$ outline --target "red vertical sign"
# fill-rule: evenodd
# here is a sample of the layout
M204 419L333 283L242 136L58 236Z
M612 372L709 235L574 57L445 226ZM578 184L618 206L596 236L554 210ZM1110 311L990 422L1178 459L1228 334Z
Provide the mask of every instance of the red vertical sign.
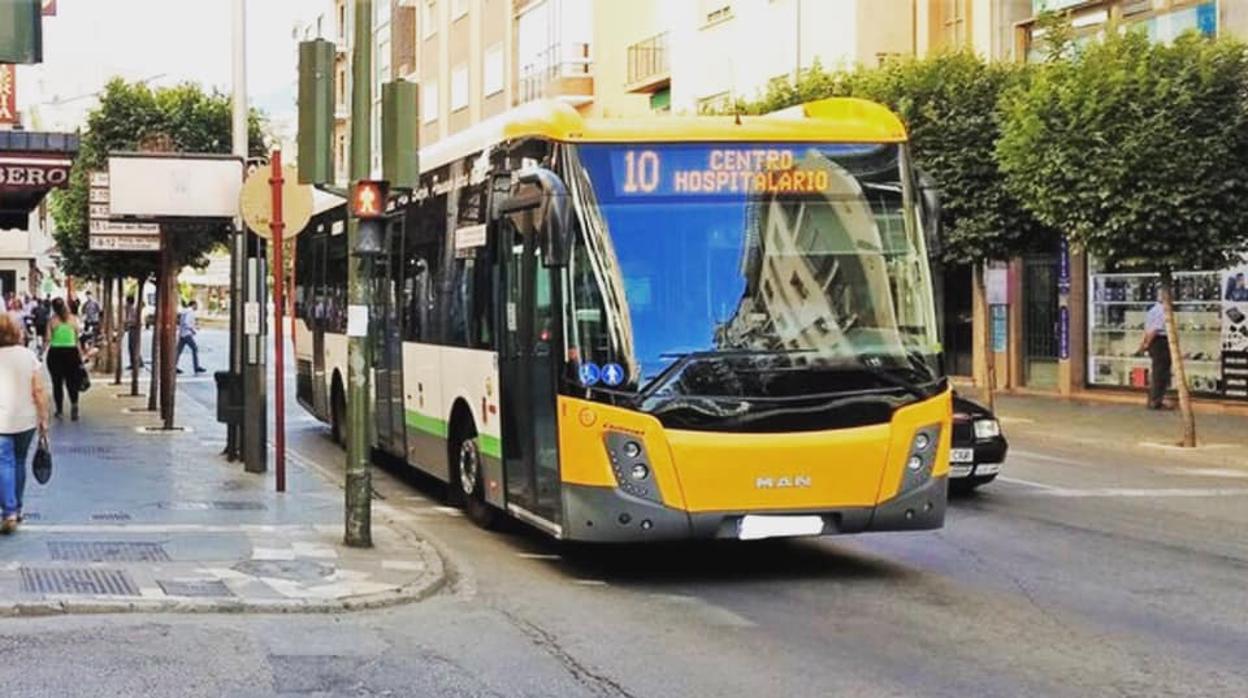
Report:
M17 124L19 120L16 103L15 65L0 63L0 124Z

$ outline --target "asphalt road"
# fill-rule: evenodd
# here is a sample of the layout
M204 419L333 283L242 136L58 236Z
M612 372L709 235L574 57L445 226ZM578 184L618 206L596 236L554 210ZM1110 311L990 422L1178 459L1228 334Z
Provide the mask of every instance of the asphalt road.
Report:
M1117 456L1039 440L1016 443L1002 479L977 495L954 501L944 531L794 541L625 548L563 546L519 525L501 533L481 531L440 503L437 485L400 471L377 471L376 486L388 504L409 510L447 557L456 577L445 593L416 606L342 616L86 617L0 620L0 683L7 695L620 696L1248 696L1248 463L1244 469L1195 469L1157 457ZM290 449L298 456L339 469L343 454L292 401ZM212 381L201 377L184 383L192 399L212 401ZM204 362L217 369L225 355L208 332Z

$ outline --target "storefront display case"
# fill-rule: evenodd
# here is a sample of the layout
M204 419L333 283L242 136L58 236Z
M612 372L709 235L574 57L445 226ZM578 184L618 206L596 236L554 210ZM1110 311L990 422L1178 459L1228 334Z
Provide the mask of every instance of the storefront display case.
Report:
M1088 358L1088 383L1093 386L1146 389L1149 381L1150 362L1148 356L1137 352L1143 335L1147 311L1155 301L1159 280L1157 274L1111 273L1094 273L1090 275ZM1190 387L1194 393L1217 397L1224 393L1222 360L1223 272L1218 272L1176 273L1174 302L1181 346Z

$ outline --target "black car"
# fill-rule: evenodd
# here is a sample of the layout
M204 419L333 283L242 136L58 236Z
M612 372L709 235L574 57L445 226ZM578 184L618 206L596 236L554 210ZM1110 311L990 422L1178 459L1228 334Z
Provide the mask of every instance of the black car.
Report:
M997 419L987 408L976 402L955 394L953 400L953 430L950 457L950 489L954 492L968 492L995 479L999 473L1008 450L1008 445Z

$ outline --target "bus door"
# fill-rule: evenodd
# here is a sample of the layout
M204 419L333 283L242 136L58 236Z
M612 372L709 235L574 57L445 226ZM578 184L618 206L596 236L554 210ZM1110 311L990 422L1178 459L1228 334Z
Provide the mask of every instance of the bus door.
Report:
M387 218L384 246L386 253L377 257L372 275L375 288L373 311L372 347L375 370L375 406L374 413L378 447L389 454L406 459L407 454L402 367L402 313L401 292L403 288L404 232L405 215L400 212Z
M499 255L505 292L500 314L501 333L500 370L502 410L502 448L508 502L555 525L561 521L561 505L556 422L556 385L559 362L557 297L555 291L556 271L542 264L540 246L535 235L521 235L505 217L498 224L500 235Z

